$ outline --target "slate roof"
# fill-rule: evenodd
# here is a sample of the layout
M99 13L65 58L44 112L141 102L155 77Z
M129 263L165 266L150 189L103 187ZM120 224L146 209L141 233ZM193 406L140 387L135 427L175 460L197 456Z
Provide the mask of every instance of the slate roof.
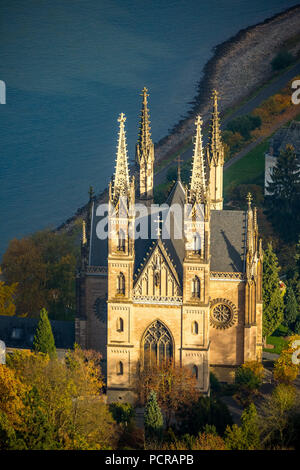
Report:
M38 319L5 316L1 315L0 318L0 340L4 341L7 347L11 348L30 349L32 348L33 340L38 322ZM74 347L75 337L75 323L72 321L56 321L50 320L55 342L56 348L61 349L71 349Z
M214 210L211 214L211 262L210 267L211 271L224 272L245 272L245 256L246 212L242 211Z
M298 159L300 160L300 122L296 121L292 121L289 126L280 128L274 135L270 142L270 147L269 154L277 157L281 151L285 150L287 143L293 146Z
M246 213L243 211L223 211L211 211L211 270L222 272L244 272L245 247L245 229ZM136 219L136 223L147 224L148 230L148 237L145 239L138 238L135 242L135 264L134 273L137 274L138 269L143 266L149 252L150 248L155 246L157 242L156 232L157 224L154 222L157 217L158 210L160 210L162 217L162 221L166 219L168 212L168 207L157 209L156 213L152 217L149 215ZM96 227L98 222L102 220L104 216L100 217L96 215L96 206L94 206L91 225L90 256L89 265L94 266L107 266L107 259L108 253L107 240L100 240L96 234ZM182 266L184 255L184 242L182 238L178 239L173 238L164 238L162 233L162 241L170 256L174 263L175 268L178 273L180 279L182 279ZM170 207L174 204L184 205L185 199L185 191L180 181L176 182L166 202ZM175 224L179 228L180 221L175 217L171 217L171 235Z

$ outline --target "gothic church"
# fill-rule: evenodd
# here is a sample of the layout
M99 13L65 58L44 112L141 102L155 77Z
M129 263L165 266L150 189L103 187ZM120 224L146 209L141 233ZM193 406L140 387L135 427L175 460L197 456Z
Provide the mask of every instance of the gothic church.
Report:
M154 165L155 159L153 143L151 139L147 89L144 87L139 135L136 147L136 180L129 172L125 131L125 117L122 113L119 118L119 132L115 173L109 188L109 194L106 215L91 195L87 217L83 224L81 269L77 276L76 342L85 348L101 351L106 376L108 401L134 401L134 382L139 369L169 360L189 368L196 378L199 390L205 394L209 393L209 370L213 371L221 381L231 381L236 367L249 360L262 359L262 247L258 237L256 209L252 208L249 194L247 211L223 210L223 175L224 153L220 132L217 91L213 92L211 125L208 145L203 149L201 116L196 118L191 180L187 188L181 181L180 174L165 204L160 206L153 204ZM99 235L99 228L107 218L109 238ZM143 237L137 237L138 227L145 232ZM136 210L137 204L145 210ZM177 216L180 209L184 217Z

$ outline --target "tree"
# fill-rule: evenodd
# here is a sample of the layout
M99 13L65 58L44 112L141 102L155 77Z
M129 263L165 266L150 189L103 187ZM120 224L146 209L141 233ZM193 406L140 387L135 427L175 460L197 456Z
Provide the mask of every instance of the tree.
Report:
M295 425L298 420L299 424L300 410L300 401L299 392L293 387L291 385L279 384L273 391L270 396L266 396L260 408L260 413L259 426L261 430L261 436L263 445L267 448L275 449L282 448L286 448L296 444L299 440L299 436L297 428Z
M79 259L79 227L76 226L72 234L64 232L56 232L49 230L44 230L19 240L15 239L11 241L7 250L3 257L2 267L6 283L18 283L16 294L16 308L17 314L26 314L31 317L36 317L43 306L48 309L51 318L62 319L72 319L75 311L75 275L77 259Z
M285 306L284 315L284 324L289 327L290 330L293 330L295 325L298 314L298 306L296 298L293 290L291 286L288 286L284 299Z
M286 347L282 349L280 356L275 363L273 372L274 378L278 383L282 383L287 385L291 385L296 378L300 370L300 368L298 364L293 363L292 356L295 351L293 347L293 343L300 340L300 336L295 335L295 336L290 337L289 341Z
M279 270L277 258L272 248L272 244L270 242L264 252L263 269L263 336L266 337L272 334L275 330L282 322L283 318L284 306L283 299L280 291L279 282L279 276L278 274Z
M157 400L156 393L153 391L151 391L146 404L144 415L144 420L145 436L147 440L152 441L156 441L156 440L160 441L162 437L163 427L163 417L159 406Z
M133 418L134 418L135 414L133 406L129 403L112 403L109 405L109 409L114 419L118 424L123 424L126 428Z
M15 431L13 426L7 415L2 411L0 409L0 450L16 450L17 448L17 440Z
M5 282L1 281L0 282L0 315L14 316L16 311L15 300L15 296L18 283L14 283L10 285L5 284ZM1 275L1 271L0 269L0 273Z
M251 131L261 126L261 119L259 116L247 115L243 115L245 116L238 117L232 120L228 123L227 128L230 131L234 133L239 133L245 140L249 140L251 136Z
M119 431L103 399L102 391L103 387L103 381L100 366L100 355L92 351L83 351L78 347L73 351L69 352L65 361L50 359L47 354L19 351L8 360L9 368L13 370L22 383L34 391L22 402L26 410L20 414L20 431L26 446L36 445L48 449L58 448L68 450L76 449L81 450L97 450L115 447L119 437ZM39 434L38 423L40 423L41 432Z
M262 382L264 372L263 365L260 363L262 362L254 361L247 362L237 369L235 377L235 382L239 390L238 395L239 399L247 404L251 401L252 395L257 392Z
M294 149L291 145L287 145L285 151L282 151L277 159L277 162L270 177L270 182L267 187L269 194L266 198L267 211L267 215L274 227L280 234L283 239L287 242L294 242L298 240L300 229L300 171L298 161Z
M20 415L24 406L23 403L23 399L28 388L26 385L24 385L16 375L14 371L10 369L7 365L0 365L0 411L4 413L12 424L16 427L20 421Z
M15 444L19 449L36 450L42 450L57 449L62 448L56 438L56 434L52 424L49 422L46 408L44 403L39 395L37 388L35 386L26 393L24 400L24 406L21 417L21 426L20 426L17 434L19 439L17 444Z
M18 315L24 315L34 316L45 304L46 267L38 248L30 238L24 238L20 240L14 239L11 241L7 250L3 256L2 269L6 282L11 283L18 283L16 294L16 307Z
M225 439L226 447L230 450L256 450L260 449L260 435L258 419L257 411L255 406L252 402L249 407L244 410L241 417L241 425L240 427L235 424L230 428L228 425L225 435Z
M199 392L197 389L197 381L189 368L179 366L170 362L149 368L145 368L140 374L137 383L137 390L141 403L144 403L152 390L156 392L158 402L165 414L167 428L173 416L183 406L190 406L199 396Z
M197 400L183 406L176 415L176 419L178 423L179 430L181 434L188 434L196 436L200 433L207 432L207 426L213 427L219 435L223 435L227 426L232 424L232 419L229 411L227 405L217 398L212 396L208 397L200 396Z
M286 50L283 50L278 53L274 58L271 63L273 70L276 71L282 70L290 65L294 62L294 57L291 53Z
M33 345L33 350L37 352L41 352L49 355L51 358L56 357L56 350L54 338L50 322L48 318L48 312L43 308L40 312L40 317L34 338Z

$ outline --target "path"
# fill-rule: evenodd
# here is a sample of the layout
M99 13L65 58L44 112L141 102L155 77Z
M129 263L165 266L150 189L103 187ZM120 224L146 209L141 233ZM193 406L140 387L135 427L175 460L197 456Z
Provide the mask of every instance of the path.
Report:
M222 120L221 129L224 129L229 121L235 118L249 113L261 104L265 100L279 91L286 86L287 83L294 77L300 74L300 62L297 62L295 65L275 79L270 83L264 87L253 97L243 104L234 112ZM241 158L264 139L266 137L261 137L250 144L231 160L224 165L224 171L234 163ZM176 165L175 159L155 174L155 185L158 185L166 181L167 174L170 168ZM181 154L181 159L186 161L192 158L193 153L193 149L191 145L186 151ZM207 145L207 136L204 136L202 144Z

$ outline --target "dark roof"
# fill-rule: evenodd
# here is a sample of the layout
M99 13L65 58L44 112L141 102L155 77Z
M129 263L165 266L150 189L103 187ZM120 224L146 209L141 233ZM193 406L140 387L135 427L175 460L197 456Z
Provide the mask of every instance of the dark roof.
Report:
M222 272L244 272L245 244L245 228L246 214L242 211L223 211L211 211L211 270ZM147 226L148 235L146 239L138 238L135 242L135 260L134 275L143 266L151 247L155 246L157 240L156 233L157 223L155 223L156 215L149 216L149 214L136 218L136 224L143 226ZM184 255L184 239L175 239L174 227L179 229L177 233L183 233L183 228L178 225L184 222L177 219L171 215L170 222L171 237L164 237L164 231L162 234L162 241L170 256L178 273L180 279L182 280L182 267ZM105 216L96 216L97 205L94 205L92 212L90 248L90 256L89 265L96 266L107 266L108 249L107 240L101 240L97 237L96 230L97 225ZM175 204L184 205L185 201L185 191L181 182L177 181L172 190L166 202L166 208L157 208L161 213L163 222L165 220L169 211L168 206L171 207Z
M269 153L276 157L279 156L280 152L285 150L287 144L289 144L293 146L298 159L300 159L300 122L296 121L292 121L289 125L281 128L275 133L273 137L270 141L270 148Z
M90 252L89 263L90 266L107 266L108 248L108 240L106 239L103 240L99 239L96 232L97 224L102 221L106 218L108 214L104 214L100 216L96 216L97 208L100 206L94 203L93 202L92 211L91 226L90 247L89 254ZM105 230L109 229L106 226Z
M17 316L0 316L0 340L4 341L7 347L13 348L28 349L32 349L33 340L38 322L38 319L15 317ZM56 348L61 349L70 349L74 347L75 337L75 325L73 321L56 321L50 320L55 342Z
M210 267L211 271L226 272L244 272L245 248L246 218L246 212L240 211L213 210L211 213L211 262Z

